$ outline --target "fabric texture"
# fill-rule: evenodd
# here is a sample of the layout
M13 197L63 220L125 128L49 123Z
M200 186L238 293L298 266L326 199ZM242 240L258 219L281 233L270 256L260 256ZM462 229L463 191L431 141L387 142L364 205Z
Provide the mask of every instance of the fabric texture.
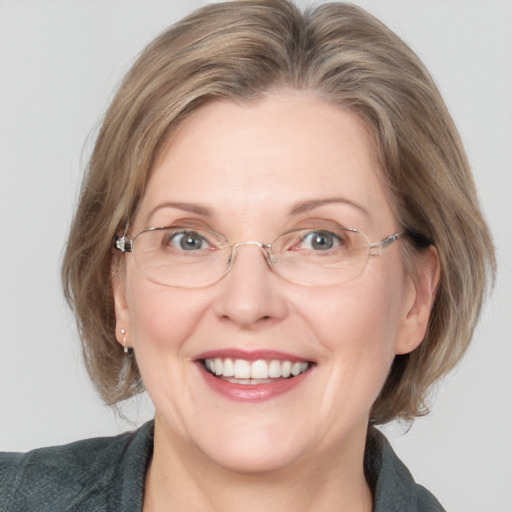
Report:
M38 449L25 454L15 453L0 453L0 511L8 512L141 512L146 471L152 456L153 446L153 422L148 422L136 431L115 437L91 439L57 447ZM370 428L365 455L365 474L374 494L374 512L444 512L443 508L430 492L415 483L410 473L394 452L382 433Z

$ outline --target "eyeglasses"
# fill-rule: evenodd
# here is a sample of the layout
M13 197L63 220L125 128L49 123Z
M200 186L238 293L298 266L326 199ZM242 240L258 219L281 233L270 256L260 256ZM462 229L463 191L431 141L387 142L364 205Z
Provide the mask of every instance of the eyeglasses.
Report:
M249 241L232 244L222 235L212 231L184 226L147 228L131 238L115 236L113 242L114 248L124 253L132 253L137 266L146 279L160 285L172 287L192 288L206 286L216 282L229 272L233 265L238 251L244 244L258 247L263 253L269 266L284 279L297 284L312 286L323 286L346 283L358 277L364 271L370 256L377 256L404 233L395 233L376 243L370 242L367 236L355 229L326 227L299 229L284 233L268 244L254 241Z

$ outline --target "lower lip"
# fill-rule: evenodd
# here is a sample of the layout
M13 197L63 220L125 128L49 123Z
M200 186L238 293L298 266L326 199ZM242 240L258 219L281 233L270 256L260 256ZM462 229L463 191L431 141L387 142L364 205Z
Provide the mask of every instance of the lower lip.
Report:
M291 391L302 383L311 372L311 368L297 376L292 378L279 380L274 382L252 385L254 384L243 384L231 383L223 379L214 376L205 370L201 363L199 369L208 386L214 391L232 400L246 402L259 402L269 400Z

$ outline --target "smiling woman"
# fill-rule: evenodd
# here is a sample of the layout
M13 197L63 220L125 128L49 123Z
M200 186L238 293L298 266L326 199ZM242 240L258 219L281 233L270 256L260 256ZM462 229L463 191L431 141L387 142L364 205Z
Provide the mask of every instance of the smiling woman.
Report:
M145 389L155 406L155 418L135 433L0 458L2 491L9 510L70 509L141 511L166 510L239 510L300 511L443 510L434 496L416 483L375 426L398 418L409 420L428 412L425 401L429 388L454 367L467 349L494 266L493 244L480 211L470 171L456 129L434 83L418 58L396 35L362 9L346 4L330 4L302 12L287 0L245 0L206 6L164 32L144 50L119 87L100 129L69 236L62 272L66 295L78 321L87 369L103 400L111 406Z
M400 230L379 180L375 156L364 126L354 114L320 99L312 91L292 91L278 87L248 104L224 100L213 101L182 120L153 166L145 191L128 231L138 232L151 226L175 226L180 234L185 226L189 244L186 250L159 242L153 251L140 246L144 267L128 255L117 267L114 289L116 325L126 327L144 385L156 406L155 443L164 443L171 433L186 441L187 448L234 472L272 472L296 465L316 472L320 454L339 450L339 462L346 458L362 460L370 411L387 376L394 354L409 352L423 340L438 274L436 252L428 249L422 254L417 283L405 274L399 242L369 261L369 243L356 243L355 231L344 240L341 227L358 227L379 240ZM204 230L221 233L229 239L250 241L238 246L235 259L222 250L222 244ZM152 458L156 468L161 459L179 461L172 442ZM253 240L270 240L285 232L280 250L264 249ZM169 207L177 202L198 204L210 214L193 213L191 208ZM328 201L326 192L346 195L350 201ZM362 490L363 465L361 461L359 477L349 488ZM175 475L181 471L167 462L161 465ZM280 369L281 375L270 378L269 365ZM321 242L331 236L333 247L325 249ZM314 199L307 209L296 207Z

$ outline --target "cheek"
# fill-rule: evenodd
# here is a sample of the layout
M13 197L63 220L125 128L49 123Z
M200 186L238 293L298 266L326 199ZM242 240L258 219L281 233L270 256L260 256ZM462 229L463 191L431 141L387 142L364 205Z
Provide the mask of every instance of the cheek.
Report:
M386 377L395 354L395 344L402 319L403 300L404 292L400 273L378 273L369 271L364 277L347 284L321 297L321 290L312 290L316 297L309 296L308 304L302 304L303 319L312 327L311 339L316 342L324 355L324 364L333 368L333 375L338 376L338 385L349 386L354 390L360 389L371 394L378 393Z
M322 304L318 302L314 316L309 316L309 324L314 330L311 337L317 344L322 357L319 361L319 368L325 376L325 385L318 403L322 417L326 418L326 425L341 425L345 422L356 424L362 421L367 421L372 406L379 394L386 379L394 357L394 348L398 318L395 298L384 292L380 295L374 291L370 296L372 289L359 285L340 291L339 296L332 295L332 299Z
M322 334L319 338L332 340L333 349L343 346L358 350L370 346L386 345L394 341L398 329L400 318L400 304L396 291L385 287L367 287L354 285L333 293L331 299L327 301L317 300L315 309L310 308L305 310L311 321Z
M127 302L133 339L132 340L135 350L147 350L152 347L156 349L179 349L184 341L189 337L205 307L205 301L199 301L198 296L189 290L164 287L150 282L142 277L134 276L127 289Z

